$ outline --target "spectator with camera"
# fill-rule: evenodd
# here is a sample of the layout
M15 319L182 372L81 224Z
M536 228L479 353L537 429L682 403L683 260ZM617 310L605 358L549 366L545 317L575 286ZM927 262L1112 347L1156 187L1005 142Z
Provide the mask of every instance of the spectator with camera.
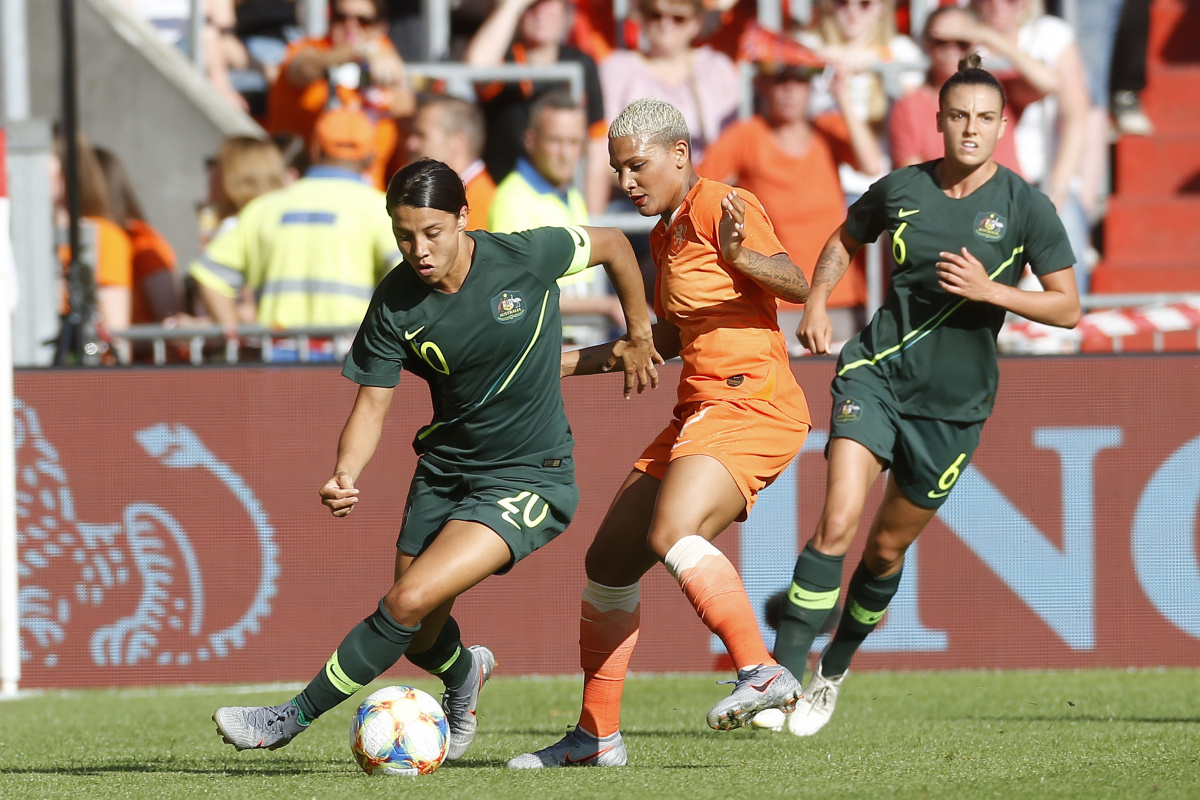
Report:
M290 45L277 78L270 90L265 128L272 133L289 132L302 136L311 144L317 118L324 110L343 107L365 111L375 128L374 158L369 168L373 184L382 189L394 158L401 154L399 119L410 116L415 108L415 97L409 85L404 63L387 36L386 3L382 0L331 0L329 33L322 38L306 37Z

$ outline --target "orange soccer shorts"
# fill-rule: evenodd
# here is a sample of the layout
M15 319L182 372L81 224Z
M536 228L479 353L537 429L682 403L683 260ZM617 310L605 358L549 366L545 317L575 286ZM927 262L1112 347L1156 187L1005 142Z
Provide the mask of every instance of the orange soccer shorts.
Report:
M809 423L788 416L769 401L753 399L713 399L676 405L674 418L645 450L633 468L662 480L671 461L689 455L707 455L720 461L734 479L746 501L746 508L738 520L744 520L756 500L757 493L773 482L799 452L811 427Z

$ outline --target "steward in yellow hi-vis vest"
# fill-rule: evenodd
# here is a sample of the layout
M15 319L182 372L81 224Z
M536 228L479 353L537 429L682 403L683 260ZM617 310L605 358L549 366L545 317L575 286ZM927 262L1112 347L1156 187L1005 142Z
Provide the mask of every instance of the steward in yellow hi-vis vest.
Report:
M251 288L257 301L257 323L275 328L332 325L357 326L361 321L377 284L400 259L382 194L367 182L359 165L368 161L372 150L369 127L360 128L359 112L333 111L319 122L314 150L316 165L294 184L255 199L241 211L234 227L219 234L188 271L201 286L201 293L218 323L228 323L219 308L232 309L244 286Z

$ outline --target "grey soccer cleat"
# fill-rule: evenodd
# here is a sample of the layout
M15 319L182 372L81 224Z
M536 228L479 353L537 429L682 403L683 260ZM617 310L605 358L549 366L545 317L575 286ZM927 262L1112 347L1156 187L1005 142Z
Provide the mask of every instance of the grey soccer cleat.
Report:
M723 683L734 683L735 687L731 695L715 705L707 715L708 726L717 730L730 730L748 725L758 712L770 708L778 708L790 713L795 707L797 699L801 697L801 686L789 670L781 665L759 665L740 669L736 680Z
M468 648L473 664L467 679L461 687L453 690L447 688L442 697L442 707L445 713L450 730L450 734L447 761L455 761L461 758L473 742L477 729L476 709L480 692L495 668L495 657L489 649L481 645L476 645Z
M238 750L257 749L275 750L287 744L297 735L309 727L300 723L298 706L290 702L283 705L271 707L225 707L217 709L212 717L223 740Z
M577 726L558 742L544 749L514 757L507 762L507 767L517 769L535 769L549 767L593 766L600 767L626 766L627 762L627 751L619 731L604 737L598 737L585 731Z

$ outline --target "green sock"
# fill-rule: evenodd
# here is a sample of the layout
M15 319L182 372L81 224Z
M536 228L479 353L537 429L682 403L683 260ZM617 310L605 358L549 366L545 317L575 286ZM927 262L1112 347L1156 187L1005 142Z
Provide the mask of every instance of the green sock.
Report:
M294 700L301 713L302 721L311 721L336 706L391 667L404 653L420 626L408 627L397 623L385 609L381 599L378 609L351 630L320 672Z
M829 556L816 551L809 541L797 559L792 583L782 610L773 656L792 672L798 680L802 680L809 652L823 622L838 602L844 556Z
M419 653L407 652L406 656L410 662L433 675L438 676L448 689L459 689L466 681L473 663L468 650L462 646L459 626L451 615L446 621L435 642L429 649Z
M870 572L864 562L860 562L849 584L845 608L833 640L821 659L822 673L827 677L833 677L843 674L848 668L855 653L870 632L874 630L882 619L888 605L898 589L902 571L887 577L879 577Z

